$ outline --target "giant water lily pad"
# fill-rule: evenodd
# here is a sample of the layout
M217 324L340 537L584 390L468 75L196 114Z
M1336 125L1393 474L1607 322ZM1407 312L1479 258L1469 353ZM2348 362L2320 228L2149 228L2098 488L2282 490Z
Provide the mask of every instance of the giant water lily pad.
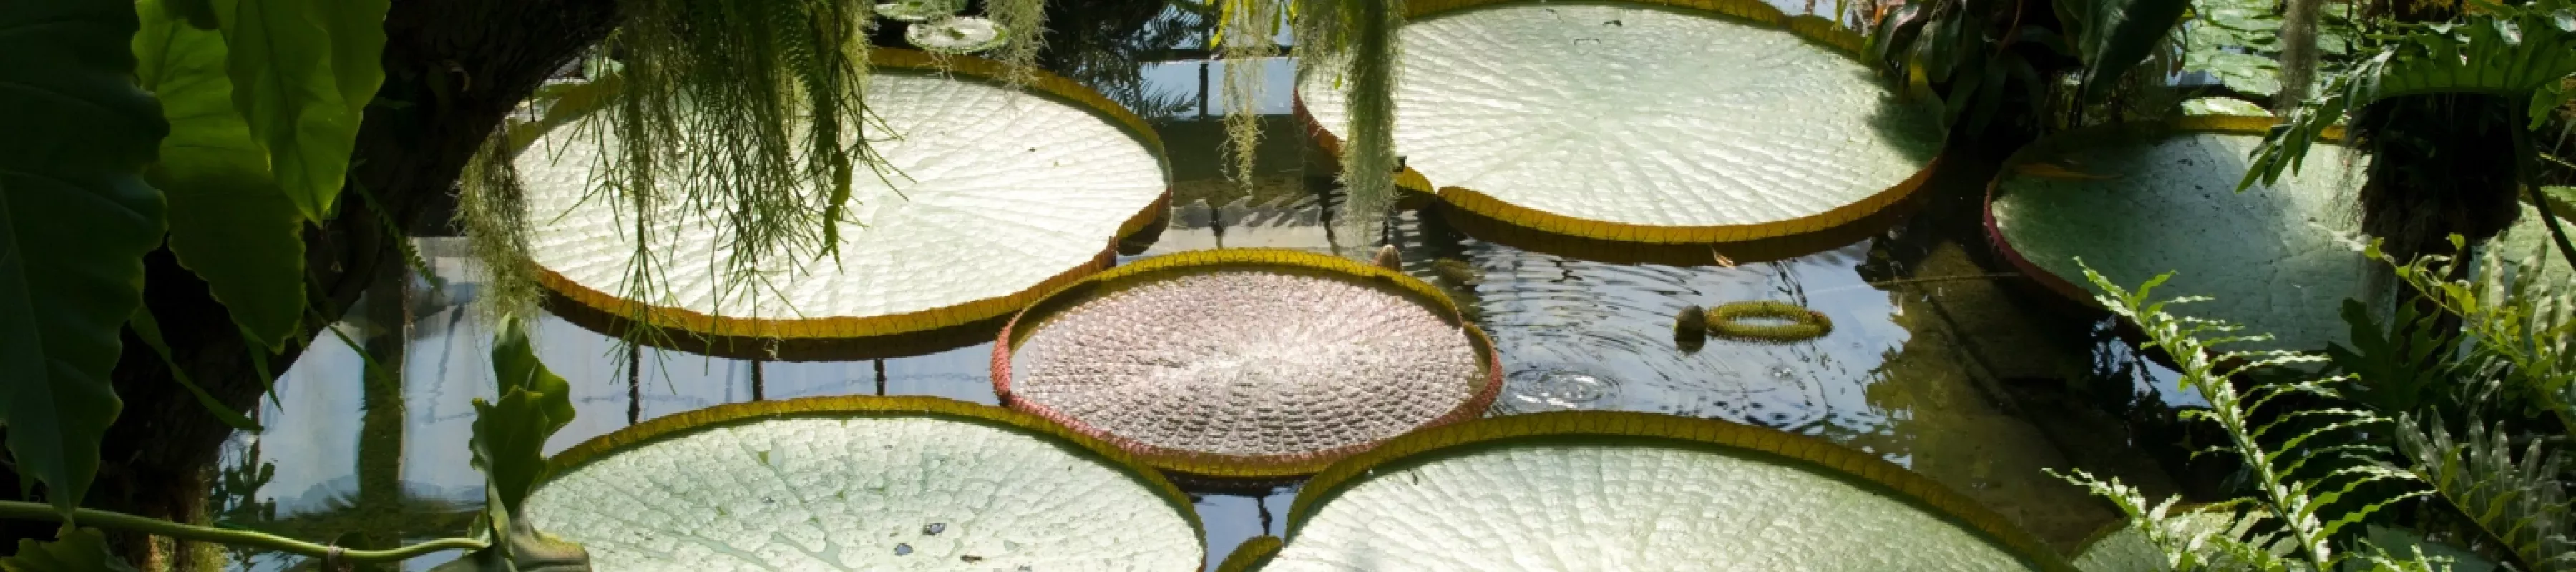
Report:
M595 172L617 146L602 117L577 120L536 140L517 160L527 182L532 233L530 249L544 285L586 308L709 336L803 340L915 334L1004 316L1044 291L1110 264L1114 239L1158 222L1168 181L1160 142L1140 120L1098 95L1063 78L1042 75L1016 90L997 78L1011 72L997 63L947 56L945 73L917 51L877 50L867 93L871 121L865 131L884 164L883 173L856 172L837 255L780 255L762 261L760 284L729 278L723 223L676 200L657 206L668 227L652 234L660 266L641 273L631 265L638 247L631 204L592 189ZM639 275L654 280L644 299L630 299Z
M1401 273L1336 257L1287 250L1235 249L1162 256L1093 276L1036 304L1013 322L996 345L993 370L996 389L1011 405L1116 443L1159 467L1197 476L1248 479L1300 476L1407 431L1475 417L1488 408L1502 381L1489 341L1437 289Z
M1444 2L1419 4L1402 30L1394 134L1396 149L1454 207L1545 231L1612 240L1677 243L1749 240L1819 230L1850 222L1889 206L1915 188L1943 140L1941 114L1927 98L1903 99L1871 69L1835 46L1855 40L1804 21L1793 31L1780 11L1754 0L1604 2ZM1346 99L1329 64L1302 79L1298 96L1329 144L1347 125Z
M2543 285L2544 292L2566 292L2568 284L2576 284L2576 271L2558 248L2539 208L2526 204L2521 206L2521 214L2514 224L2500 235L2491 246L2502 263L2513 268L2516 273L2538 272L2535 284ZM2557 214L2562 231L2576 234L2576 220L2570 220L2569 215L2576 214L2560 210L2564 206L2552 205L2552 214Z
M2307 156L2299 175L2284 177L2278 184L2233 191L2270 118L2201 117L2168 124L2113 126L2067 132L2033 144L2009 161L1993 187L1988 206L1990 229L2009 260L2048 288L2087 301L2093 292L2076 259L2127 288L2166 272L2176 273L2158 294L2208 296L2215 299L2194 305L2187 312L2243 324L2248 332L2273 334L2275 340L2248 347L2315 350L2342 340L2348 329L2338 313L2342 299L2386 300L2386 286L2373 286L2369 276L2382 270L2365 256L2352 203L2366 159L2339 146L2321 144Z
M1634 413L1562 412L1487 419L1413 434L1331 467L1303 488L1293 506L1287 542L1272 555L1239 555L1228 562L1262 570L1947 570L2068 569L2065 563L2033 538L1956 493L1873 457L1806 437L1718 421Z
M558 473L531 493L524 510L537 529L586 546L600 570L715 570L1076 569L1193 570L1204 562L1202 538L1186 497L1155 473L1105 445L1022 413L936 398L858 396L731 404L656 419L580 444L551 460Z

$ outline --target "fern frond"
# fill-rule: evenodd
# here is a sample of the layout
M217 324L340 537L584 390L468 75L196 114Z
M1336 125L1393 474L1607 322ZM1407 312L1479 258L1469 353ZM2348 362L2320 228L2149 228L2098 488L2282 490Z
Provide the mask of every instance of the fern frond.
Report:
M2164 308L2199 300L2186 298L2151 302L2152 289L2171 275L2162 275L2132 291L2112 283L2085 265L2085 276L2104 293L2096 298L2147 333L2150 346L2162 348L2178 367L2183 387L2198 391L2211 407L2182 413L2185 419L2211 422L2229 438L2221 450L2243 460L2258 495L2251 500L2277 524L2281 542L2288 543L2307 569L2332 570L2342 562L2330 540L2342 529L2398 502L2424 494L2418 490L2356 504L2345 498L2371 484L2413 479L2415 475L2369 462L2343 466L2312 478L2301 478L2311 461L2321 458L2345 461L2376 459L2378 449L2360 441L2311 447L2317 439L2360 437L2360 431L2390 421L2370 411L2331 407L2285 412L2257 425L2252 412L2286 395L2337 396L2334 385L2350 381L2349 375L2265 384L2239 390L2232 377L2266 371L2281 371L2326 360L2323 356L2281 351L2226 351L2221 346L2263 339L2258 335L2230 335L2240 328L2220 320L2172 316ZM2236 546L2215 545L2231 558L2258 559L2257 551L2242 549L2249 537L2238 535ZM2298 434L2277 440L2271 433L2297 427ZM2262 562L2259 569L2281 569L2283 562ZM2115 487L2093 487L2097 493L2120 493ZM2273 540L2252 540L2263 546L2274 546Z
M2568 537L2571 518L2566 490L2558 478L2563 468L2561 458L2539 440L2531 440L2518 455L2510 432L2500 425L2489 426L2472 419L2465 434L2455 439L2437 415L2426 422L2401 417L2395 437L2413 475L2431 484L2438 497L2458 510L2513 553L2518 560L2540 570L2576 570L2576 545Z

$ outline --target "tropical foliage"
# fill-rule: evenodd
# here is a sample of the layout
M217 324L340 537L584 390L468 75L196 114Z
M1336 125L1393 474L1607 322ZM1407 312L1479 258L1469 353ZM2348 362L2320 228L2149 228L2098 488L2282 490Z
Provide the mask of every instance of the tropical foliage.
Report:
M2165 276L2130 291L2090 273L2105 305L2139 325L2152 347L2161 348L2179 364L2185 386L2199 391L2212 405L2184 415L2213 423L2230 441L2212 449L2243 458L2251 496L2192 511L2227 516L2216 524L2183 522L2175 500L2151 501L2129 486L2079 473L2071 476L2129 513L2136 531L2162 551L2168 569L2440 569L2490 558L2528 571L2576 568L2566 530L2571 524L2560 459L2568 417L2569 345L2576 332L2563 286L2542 281L2537 258L2524 259L2521 272L2509 272L2503 251L2480 258L2471 278L2451 280L2454 260L2438 255L2400 263L2375 249L2370 252L2458 327L2457 334L2442 334L2434 318L2405 310L2384 324L2356 303L2346 308L2355 330L2352 347L2337 346L2327 356L2224 350L2223 345L2259 340L2224 322L2169 315L2165 306L2197 299L2154 301L2149 293ZM2336 375L2312 379L2297 371L2264 373L2297 364L2330 366ZM2429 533L2390 534L2378 527L2410 523ZM2471 549L2429 544L2428 535ZM2352 526L2367 523L2374 532L2360 535Z

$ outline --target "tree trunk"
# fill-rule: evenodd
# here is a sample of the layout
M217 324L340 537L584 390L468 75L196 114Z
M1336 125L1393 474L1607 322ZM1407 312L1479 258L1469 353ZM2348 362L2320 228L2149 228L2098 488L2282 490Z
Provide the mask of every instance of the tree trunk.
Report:
M2279 61L2281 89L2271 107L2275 114L2286 116L2311 95L2320 57L2320 47L2318 43L2318 28L2323 0L2284 0L2283 23L2277 35L2282 47Z
M347 194L373 197L345 196L339 216L320 228L307 228L309 303L319 317L340 317L389 265L406 265L398 245L408 234L441 233L453 208L455 180L462 165L511 109L547 78L608 32L616 20L615 0L396 0L386 18L385 81L357 136ZM232 432L173 381L167 368L129 333L113 381L127 407L102 444L102 466L89 505L151 517L200 521L219 449ZM145 304L157 315L176 362L217 399L238 410L253 409L268 383L257 375L249 349L223 309L194 275L178 265L166 249L147 255ZM114 537L120 553L144 569L170 569L207 563L203 548L178 549L128 533ZM14 548L17 538L51 539L52 523L0 522L0 550ZM302 349L294 348L267 358L272 374L282 371ZM330 343L340 343L313 322L304 329ZM0 485L0 495L15 498L17 487ZM0 469L0 482L19 478Z

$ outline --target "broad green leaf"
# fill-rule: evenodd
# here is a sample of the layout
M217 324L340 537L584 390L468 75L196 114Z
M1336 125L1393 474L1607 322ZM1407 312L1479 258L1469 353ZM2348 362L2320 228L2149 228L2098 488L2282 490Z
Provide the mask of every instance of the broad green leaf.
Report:
M237 430L248 431L258 431L262 429L260 425L237 410L217 399L196 384L187 373L174 359L171 351L161 337L157 323L148 308L139 308L130 325L137 335L167 366L174 381L191 393L208 412L227 425Z
M1409 435L1329 469L1301 491L1294 505L1285 546L1259 568L1270 572L1312 570L2062 570L2068 565L2025 533L1942 487L1873 457L1809 438L1718 421L1635 413L1559 412L1488 419Z
M537 528L586 546L601 570L879 570L910 569L1001 570L1196 570L1205 562L1203 541L1186 497L1154 473L1108 447L1026 414L937 398L853 396L735 404L663 417L577 446L553 460L563 470L529 497L524 516Z
M620 149L604 113L570 121L538 138L514 160L526 185L531 259L563 279L546 285L624 317L638 314L630 297L641 291L653 306L719 317L718 323L676 320L667 325L727 336L853 337L909 333L999 316L1016 310L1052 279L1096 265L1105 249L1122 235L1142 227L1169 185L1159 143L1123 114L1077 103L1102 99L1069 91L1062 98L1036 92L1045 82L1032 82L1024 89L908 68L889 60L878 64L868 80L871 144L887 171L853 173L851 200L840 225L838 257L795 254L764 257L757 271L774 282L755 284L724 273L737 262L726 223L668 191L641 222L632 203L595 196L596 168ZM641 247L667 262L667 282L639 286L628 262ZM576 110L604 93L577 88L565 93L557 109ZM960 60L959 75L976 73L966 67L985 61Z
M343 0L209 0L220 22L222 35L229 50L227 68L235 107L245 119L250 133L268 150L274 178L306 220L318 223L328 217L343 184L360 117L354 112L366 102L349 103L338 76L332 31L326 24L323 5Z
M220 32L195 28L166 9L162 0L144 0L135 4L143 24L134 41L140 85L160 99L172 132L161 142L160 161L146 173L151 182L166 193L171 211L169 246L181 264L201 276L246 337L275 352L294 336L305 308L302 227L305 219L268 171L268 155L233 106L231 82L226 75L227 50Z
M432 572L584 572L592 570L589 554L584 547L536 530L524 520L512 520L493 545L432 569Z
M19 540L15 555L0 559L0 572L132 572L136 570L112 552L102 532L94 528L80 528L65 532L61 537L49 542L26 539Z
M2528 129L2539 129L2559 105L2575 94L2563 85L2576 71L2576 7L2567 0L2538 0L2515 6L2482 3L2459 23L2418 27L2391 40L2387 48L2334 79L2315 99L2295 111L2265 141L2239 186L2278 179L2284 171L2294 172L2310 146L2330 127L2378 100L2409 95L2452 93L2488 94L2528 103Z
M340 100L346 107L345 113L354 127L363 117L363 111L374 98L384 78L381 59L386 39L383 24L391 0L311 0L321 25L329 32L332 76L338 88Z
M1945 140L1942 112L1928 97L1909 102L1853 57L1787 30L1697 10L1612 3L1502 4L1416 16L1402 28L1394 138L1399 154L1455 205L1542 230L1616 240L1679 242L1742 240L1817 230L1872 212L1926 166ZM1316 124L1343 139L1350 110L1329 69L1303 77L1298 95ZM1930 50L1964 34L1943 18L1926 25L1918 44ZM1962 77L2002 77L2006 68L1970 70L1962 66ZM1922 68L1938 77L1949 64L1927 61Z
M521 320L507 320L495 335L492 356L498 389L498 401L473 400L477 415L473 423L473 464L485 472L495 497L512 515L517 513L530 488L545 476L544 442L574 418L575 412L570 400L569 384L538 361Z
M2305 174L2241 193L2232 190L2260 136L2217 133L2185 133L2140 126L2103 128L2057 136L2021 151L1997 182L1989 213L1999 242L2033 274L2057 281L2066 293L2088 300L2077 256L2115 283L2136 283L2169 271L2177 274L2158 293L2216 297L2195 305L2195 313L2228 317L2252 332L2269 332L2278 339L2249 347L2318 350L2346 338L2338 304L2345 299L2384 300L2386 294L2368 287L2366 279L2378 266L2362 255L2357 228L2347 211L2360 179L2356 174L2368 162L2335 146L2320 146ZM2088 174L2084 177L2048 176L2048 168Z
M78 506L98 468L100 438L121 407L109 379L121 349L120 330L141 304L144 254L159 245L163 229L163 198L139 176L167 131L157 104L133 83L135 64L130 43L139 26L131 0L47 0L0 3L0 205L0 341L0 424L5 424L10 456L25 488L44 482L49 502L65 510Z
M2576 7L2565 0L2540 0L2527 5L2480 11L2459 24L2415 31L2393 46L2384 67L2374 70L2372 79L2356 84L2356 100L2362 102L2421 93L2488 93L2514 98L2533 97L2548 89L2554 97L2561 82L2576 72ZM2534 105L2530 125L2536 129L2556 106Z
M2084 61L2081 82L2084 98L2097 99L2107 96L2121 77L2149 55L2181 20L2189 0L2063 0L2055 4L2061 16L2072 15L2081 23L2069 26L2070 36L2074 38Z

